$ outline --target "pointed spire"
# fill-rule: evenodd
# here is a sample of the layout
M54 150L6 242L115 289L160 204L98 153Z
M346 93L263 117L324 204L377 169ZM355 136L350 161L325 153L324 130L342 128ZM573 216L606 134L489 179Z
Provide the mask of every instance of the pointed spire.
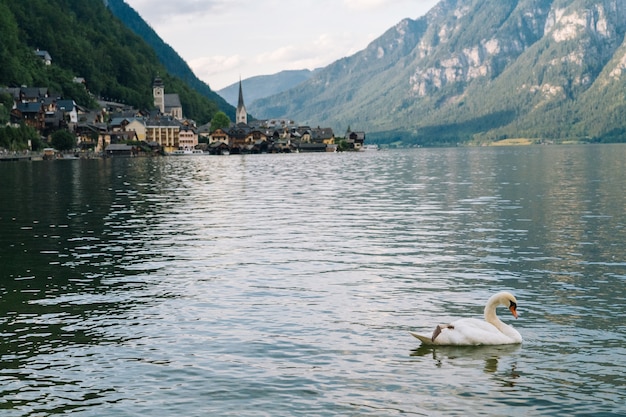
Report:
M238 103L238 107L245 107L244 102L243 96L242 85L241 77L240 76L239 89L239 94Z
M244 103L241 78L240 76L239 89L239 96L238 103L236 111L236 124L238 124L242 123L247 125L248 122L247 117L247 111Z

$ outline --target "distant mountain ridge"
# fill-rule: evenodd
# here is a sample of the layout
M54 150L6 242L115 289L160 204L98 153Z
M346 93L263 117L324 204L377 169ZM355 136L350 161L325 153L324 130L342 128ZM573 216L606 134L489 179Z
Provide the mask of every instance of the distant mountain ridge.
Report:
M368 137L381 143L401 141L405 144L438 144L470 141L487 142L500 139L525 137L560 141L569 138L593 140L621 141L626 134L626 46L624 39L626 28L626 0L443 0L424 16L416 20L405 19L356 54L339 60L315 73L310 79L285 92L250 103L248 110L258 118L290 118L313 125L332 126L337 132L348 128L368 131Z
M248 103L283 92L292 88L304 81L308 80L316 72L306 69L301 70L286 70L275 74L255 76L242 80L242 86L245 93L245 101ZM238 101L239 82L237 82L217 91L230 105L237 106Z

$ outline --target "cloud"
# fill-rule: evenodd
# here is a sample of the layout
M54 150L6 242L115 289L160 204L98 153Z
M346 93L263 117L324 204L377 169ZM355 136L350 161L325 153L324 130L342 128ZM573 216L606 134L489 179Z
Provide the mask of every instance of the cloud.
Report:
M384 4L389 2L385 0L344 0L343 2L348 9L357 10L369 10L377 8Z
M238 3L237 1L219 0L182 0L170 1L148 0L133 0L127 2L149 22L162 23L180 18L185 19L196 19L210 15L218 15L224 13Z
M296 45L288 44L263 53L259 53L255 57L256 64L262 66L277 66L283 69L301 69L305 68L312 69L327 65L339 57L355 50L353 38L347 34L336 34L322 33L315 38L307 41L304 43L300 42Z
M343 0L344 6L348 9L359 12L369 12L380 9L389 9L396 8L394 9L404 8L408 12L406 17L410 17L412 15L411 10L421 10L427 7L431 7L435 2L432 0Z
M231 56L212 56L197 58L189 61L188 63L196 75L201 79L207 81L215 78L219 78L225 74L231 74L242 65L242 57L239 55L233 55Z
M367 44L404 18L420 16L435 4L437 0L298 0L169 0L125 0L156 30L160 37L182 56L199 78L218 88L236 82L240 76L244 79L256 75L271 74L288 69L313 69L322 67L365 48Z

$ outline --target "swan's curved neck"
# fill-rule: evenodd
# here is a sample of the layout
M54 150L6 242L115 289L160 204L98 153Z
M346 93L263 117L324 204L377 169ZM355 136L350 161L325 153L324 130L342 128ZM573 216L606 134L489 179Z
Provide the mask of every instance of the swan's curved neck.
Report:
M498 305L508 306L508 304L513 302L504 294L496 294L489 299L484 310L484 320L496 327L501 333L510 338L510 343L522 343L522 336L511 326L506 324L500 320L496 313L496 309Z
M492 324L501 331L507 328L507 325L500 320L496 313L496 307L500 304L498 300L494 299L490 299L485 307L484 312L484 318L487 322Z

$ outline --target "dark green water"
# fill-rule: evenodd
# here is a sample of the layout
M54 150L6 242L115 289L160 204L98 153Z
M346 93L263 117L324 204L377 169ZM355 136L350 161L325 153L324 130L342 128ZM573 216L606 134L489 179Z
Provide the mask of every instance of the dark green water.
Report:
M60 414L83 416L299 416L492 415L503 416L626 415L626 320L626 146L604 146L443 149L335 154L274 155L0 163L0 416L44 416ZM524 338L522 346L469 348L423 348L407 331L430 331L437 324L461 317L480 317L485 300L498 290L510 290L517 296L521 315L517 321L501 310L501 318L518 329Z

